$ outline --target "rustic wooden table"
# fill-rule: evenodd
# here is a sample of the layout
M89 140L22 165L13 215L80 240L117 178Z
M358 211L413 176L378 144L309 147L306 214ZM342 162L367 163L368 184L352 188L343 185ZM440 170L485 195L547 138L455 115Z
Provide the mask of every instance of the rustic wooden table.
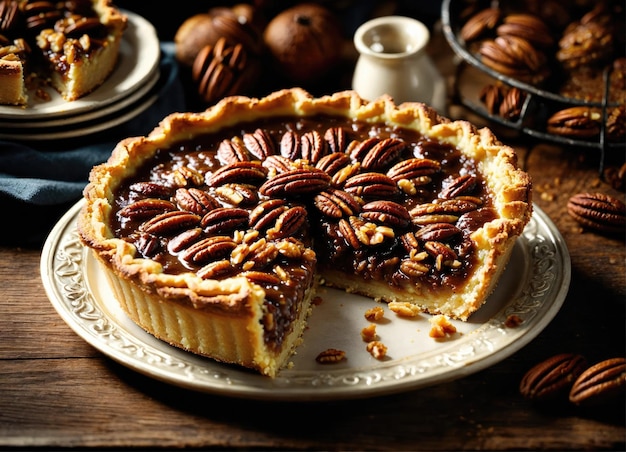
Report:
M534 180L534 202L549 216L563 236L571 255L572 277L569 292L559 313L538 337L510 357L473 375L427 388L369 399L318 403L253 401L195 392L160 382L120 365L94 349L72 331L59 316L45 294L39 271L41 248L6 245L0 249L0 449L27 448L177 448L291 450L370 450L553 449L622 450L626 448L625 406L622 400L612 409L584 410L570 405L541 408L522 398L517 387L523 374L534 364L558 352L580 352L591 362L625 355L626 257L623 237L608 237L582 230L565 210L568 197L579 192L602 192L622 198L624 194L598 178L599 157L596 151L562 147L511 136L508 131L501 131L503 140L517 148L521 163ZM453 60L439 49L432 53L444 67ZM452 107L449 116L475 119L461 108ZM34 222L45 213L29 212Z

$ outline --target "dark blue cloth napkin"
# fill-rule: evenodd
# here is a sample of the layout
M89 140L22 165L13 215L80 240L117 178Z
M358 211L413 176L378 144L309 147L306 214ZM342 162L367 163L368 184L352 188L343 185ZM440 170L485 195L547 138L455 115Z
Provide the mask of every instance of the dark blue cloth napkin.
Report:
M90 170L95 165L106 161L116 144L123 138L147 134L169 113L186 110L185 95L178 72L173 43L163 43L161 47L160 78L155 88L159 94L158 100L144 112L124 123L107 130L75 138L44 141L18 141L0 140L0 204L11 221L4 221L9 234L0 234L0 244L15 245L39 245L62 213L81 198L83 189L87 183Z

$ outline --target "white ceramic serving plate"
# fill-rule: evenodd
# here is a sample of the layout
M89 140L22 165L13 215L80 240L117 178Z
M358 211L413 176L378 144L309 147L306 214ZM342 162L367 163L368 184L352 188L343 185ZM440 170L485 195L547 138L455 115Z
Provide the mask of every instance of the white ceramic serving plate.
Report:
M359 331L369 323L364 317L365 310L378 304L373 300L331 289L321 289L322 303L314 308L302 345L293 358L293 367L282 371L273 379L233 366L222 364L175 348L155 338L134 324L121 310L91 252L82 245L76 232L75 223L82 200L66 213L54 227L44 245L41 260L41 277L49 299L62 318L83 339L109 357L138 372L173 385L199 391L230 396L270 400L318 401L368 397L416 389L463 377L493 365L510 356L534 339L551 321L559 310L567 294L571 276L570 257L563 238L548 217L536 205L531 221L517 242L508 265L496 289L484 306L466 322L452 321L458 332L442 341L429 337L429 315L421 315L414 319L400 318L385 307L385 320L378 323L377 332L380 339L388 348L388 356L383 360L375 360L366 350ZM338 364L317 364L315 356L328 347L346 351L347 360ZM508 328L505 323L510 315L517 315L522 322L517 326Z

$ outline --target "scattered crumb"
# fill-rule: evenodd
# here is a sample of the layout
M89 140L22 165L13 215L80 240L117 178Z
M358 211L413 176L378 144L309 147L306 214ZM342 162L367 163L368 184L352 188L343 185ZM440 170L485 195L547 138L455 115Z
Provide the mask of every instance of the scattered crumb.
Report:
M379 360L384 358L387 353L387 348L382 342L378 341L372 341L367 344L366 348L369 353L375 358Z
M369 321L377 321L383 318L384 314L384 310L381 306L377 306L367 310L365 313L365 318Z
M312 301L312 304L316 306L321 305L323 301L322 297L318 296L315 296Z
M520 317L514 314L508 316L507 317L504 324L506 328L514 328L520 325L523 321Z
M369 342L373 341L377 339L376 326L375 324L369 324L368 326L363 328L361 331L361 336L364 341Z
M343 361L347 359L345 351L331 348L329 348L317 355L316 360L319 363L324 364L328 364L337 363Z
M431 326L429 336L435 338L441 338L446 337L457 332L456 327L450 322L448 318L443 315L437 315L429 319Z
M388 303L389 309L398 315L404 317L417 317L421 311L418 306L412 304L408 302L397 302L393 301Z

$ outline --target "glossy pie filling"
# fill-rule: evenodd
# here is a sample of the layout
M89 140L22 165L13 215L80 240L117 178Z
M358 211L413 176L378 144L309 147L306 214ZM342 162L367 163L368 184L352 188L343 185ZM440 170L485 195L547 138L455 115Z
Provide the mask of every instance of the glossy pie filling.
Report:
M213 133L178 142L175 147L162 149L115 189L110 228L116 236L134 244L141 256L160 262L166 273L194 272L203 278L222 279L241 274L266 289L265 342L279 348L297 311L297 303L317 272L336 270L400 288L418 282L434 287L459 287L470 275L478 260L470 234L497 216L477 164L453 146L428 139L415 131L342 118L316 116L304 118L268 118L223 129Z

